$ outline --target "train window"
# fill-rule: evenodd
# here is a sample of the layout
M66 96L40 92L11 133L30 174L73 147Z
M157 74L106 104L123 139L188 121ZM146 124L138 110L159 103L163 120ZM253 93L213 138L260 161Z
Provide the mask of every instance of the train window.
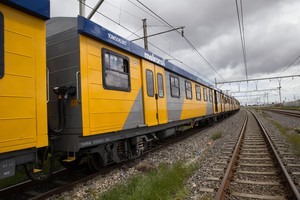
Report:
M209 89L209 101L212 102L212 91L213 90Z
M173 97L180 98L180 89L179 78L177 77L173 77L175 76L170 75L170 84L171 96Z
M203 88L204 101L207 101L208 99L207 92L207 88Z
M196 91L196 99L200 101L201 99L201 89L200 85L195 85Z
M162 74L158 73L157 76L158 91L158 96L161 98L165 97L164 96L164 89L163 78Z
M186 98L188 99L192 99L192 86L191 82L187 81L185 81Z
M154 86L153 73L152 71L147 69L146 72L146 78L147 88L147 92L148 96L153 97L154 95Z
M2 13L0 11L0 79L3 78L4 74L4 17Z
M103 84L105 89L119 90L122 91L129 91L131 90L130 81L130 74L129 59L126 57L110 51L106 49L102 49L103 70Z

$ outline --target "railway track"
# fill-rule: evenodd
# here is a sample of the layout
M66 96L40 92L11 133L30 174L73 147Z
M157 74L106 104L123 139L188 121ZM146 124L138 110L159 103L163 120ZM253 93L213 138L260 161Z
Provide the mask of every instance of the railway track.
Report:
M287 110L275 109L264 109L264 110L276 113L282 114L288 116L294 117L296 118L300 118L300 112L298 111Z
M299 190L291 177L292 172L286 168L286 161L281 160L284 153L280 144L276 144L276 138L268 135L261 124L255 116L254 114L248 113L239 138L228 165L226 172L217 192L215 199L294 199L300 199ZM294 165L290 164L291 165L299 168L298 164Z
M73 189L75 185L83 184L96 177L101 176L107 174L113 170L121 167L127 164L133 163L136 160L131 160L121 163L112 165L104 168L99 171L91 171L88 166L88 163L84 163L79 166L74 170L63 170L57 173L46 182L39 183L31 181L28 181L0 190L0 200L21 199L45 199L62 193ZM183 134L179 134L172 136L167 139L158 142L152 145L152 148L149 150L144 152L143 156L147 155L148 153L156 151L167 146L183 140L188 138L210 127L211 123L209 126L200 128L192 129L187 131ZM142 157L136 158L141 159Z
M245 120L240 129L233 133L229 141L223 144L221 148L216 152L217 156L209 162L211 167L203 175L198 184L199 198L202 199L290 199L300 199L299 195L300 187L300 163L299 159L291 150L288 143L282 140L281 136L271 132L267 134L263 127L261 130L262 123L257 121L255 117L249 112L244 109Z

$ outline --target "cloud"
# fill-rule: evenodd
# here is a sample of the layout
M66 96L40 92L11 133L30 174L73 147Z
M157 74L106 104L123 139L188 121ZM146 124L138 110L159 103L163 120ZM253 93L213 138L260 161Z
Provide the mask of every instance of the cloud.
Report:
M235 1L211 0L188 0L184 1L178 0L139 0L164 19L175 27L181 26L185 26L184 33L189 40L197 49L212 65L224 79L229 80L245 79L245 68L242 54L240 36L235 5ZM288 0L284 1L276 0L268 1L253 0L249 1L243 1L243 12L246 43L248 75L249 78L253 78L267 76L276 76L295 58L300 54L300 48L299 44L300 38L300 2L296 0ZM128 28L140 36L142 36L142 23L141 19L147 18L148 24L148 35L170 29L149 11L135 0L110 0L103 3L99 10L99 12L107 16L116 22L115 23L97 13L93 18L94 21L124 37L130 39L137 38L132 33L125 30L121 27L117 25L118 23ZM177 32L171 32L166 34L149 38L149 42L162 49L166 54L150 45L150 50L165 58L170 58L170 54L183 62L184 64L174 61L173 63L178 65L190 72L199 74L203 77L212 81L216 78L222 80ZM76 16L78 13L78 1L74 0L51 0L51 16ZM97 2L97 0L86 0L87 4L93 7ZM281 75L287 75L295 73L292 67ZM300 85L296 81L291 83L295 86ZM143 45L143 41L138 41L138 45ZM87 8L87 14L91 10Z

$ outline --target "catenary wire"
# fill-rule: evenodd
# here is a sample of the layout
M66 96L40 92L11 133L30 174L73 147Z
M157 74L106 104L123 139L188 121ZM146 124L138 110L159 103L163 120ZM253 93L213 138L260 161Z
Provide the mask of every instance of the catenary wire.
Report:
M194 51L196 51L199 56L204 60L215 73L225 81L226 81L216 70L211 64L198 50L189 40L186 36L183 36L183 37L186 41L191 47ZM175 27L173 26L161 17L148 7L140 1L139 0L135 0L152 13L162 21L170 27L170 28L175 29ZM181 32L177 30L176 32L180 34L181 35L182 33Z
M152 43L149 42L150 45L167 55L171 57L172 59L177 61L184 65L198 74L203 77L203 76L199 74L196 70L187 65L183 62L179 60L169 53L158 47ZM118 22L110 18L102 13L101 13L98 11L96 11L96 13L101 15L112 22L118 25L127 31L133 34L138 37L141 37L129 29ZM84 3L85 6L91 9L95 9L93 7L88 5L89 4ZM205 77L205 78L211 82L214 82L212 81ZM76 1L81 1L79 0L78 0Z
M240 15L238 2L239 1L235 0L236 9L237 13L237 16L239 28L241 43L242 47L242 51L244 63L246 76L246 79L248 79L247 67L246 56L245 40L243 32L244 32L243 29L245 28L242 28L243 24L243 20L242 7L242 0L240 0L241 13ZM242 20L240 19L241 17L242 19Z

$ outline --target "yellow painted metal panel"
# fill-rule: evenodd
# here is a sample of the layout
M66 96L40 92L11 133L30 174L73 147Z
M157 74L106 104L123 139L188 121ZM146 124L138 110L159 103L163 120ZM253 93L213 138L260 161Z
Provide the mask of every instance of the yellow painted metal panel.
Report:
M90 123L89 104L89 93L88 74L88 54L87 49L88 51L88 38L85 36L80 35L80 76L81 90L81 94L82 114L83 135L86 136L90 135ZM91 47L89 47L89 48L93 48Z
M217 103L218 109L218 113L221 113L222 112L222 108L221 105L222 99L219 97L221 97L219 92L217 92L218 104Z
M0 103L1 107L0 118L0 127L1 131L0 138L0 153L13 151L35 147L42 147L48 145L47 124L46 101L46 52L45 29L45 21L0 3L0 9L4 17L4 38L5 50L4 54L5 64L5 75L0 81Z
M144 109L145 124L146 124L149 126L157 125L158 124L157 113L157 107L156 102L155 95L152 97L148 96L147 91L146 75L146 71L149 70L153 73L154 95L155 93L155 68L154 64L149 62L145 60L142 60L142 73L143 91Z
M82 106L83 136L87 136L92 135L122 130L123 127L140 90L141 86L139 60L131 55L92 39L82 35L80 37L80 54L81 66L80 70L81 76ZM131 91L127 92L115 90L104 89L102 77L102 50L103 48L107 49L129 58L130 62Z
M0 96L5 97L25 98L31 98L33 99L35 95L35 91L34 88L36 83L34 77L27 77L20 75L22 74L17 75L13 75L6 73L5 74L4 78L0 80Z
M0 105L4 105L1 107L0 118L2 120L16 119L29 118L35 118L35 108L35 100L32 98L21 98L9 97L1 96L0 99Z
M38 148L43 147L48 145L48 135L47 108L46 97L47 99L46 88L46 44L45 40L46 36L46 26L44 21L38 20L35 25L35 37L36 35L35 44L35 55L36 71L35 69L36 77L36 82L35 86L36 96L36 108L37 130L37 142L36 147Z
M200 94L201 92L201 101L198 101L196 98L195 84L194 82L190 82L192 83L192 99L187 99L186 96L185 90L181 92L184 92L184 102L182 107L181 120L198 117L206 115L206 111L207 101L206 103L203 99L203 87L201 84L200 88L201 86Z
M0 141L1 147L9 147L14 145L14 144L18 145L22 144L26 145L25 141L22 140L26 139L30 139L31 143L36 141L35 134L33 134L32 130L36 128L36 123L34 118L26 117L28 118L23 118L19 117L21 118L10 118L5 119L1 118L0 121L1 133L0 137Z
M35 65L34 59L33 61L32 57L23 56L12 52L6 52L5 63L5 74L14 75L21 75L25 77L32 77L35 75L34 71Z
M154 77L155 83L155 92L158 96L157 102L158 121L159 124L164 124L168 122L167 102L166 87L166 81L165 72L163 68L155 65L155 79ZM158 92L158 78L157 80L158 74L161 74L163 78L163 83L164 89L163 87L164 93L164 94L163 98L159 97Z

